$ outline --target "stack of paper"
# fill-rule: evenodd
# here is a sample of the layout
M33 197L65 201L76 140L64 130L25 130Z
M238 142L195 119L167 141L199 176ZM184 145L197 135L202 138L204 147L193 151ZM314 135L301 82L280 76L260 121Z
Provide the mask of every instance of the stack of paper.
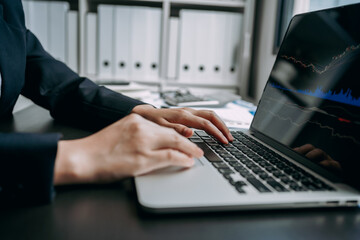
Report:
M243 128L248 129L250 126L251 122L253 118L253 110L251 110L247 107L238 105L238 104L233 103L229 103L223 108L206 108L207 110L211 110L215 112L224 122L229 128ZM205 109L203 108L195 108L198 109Z

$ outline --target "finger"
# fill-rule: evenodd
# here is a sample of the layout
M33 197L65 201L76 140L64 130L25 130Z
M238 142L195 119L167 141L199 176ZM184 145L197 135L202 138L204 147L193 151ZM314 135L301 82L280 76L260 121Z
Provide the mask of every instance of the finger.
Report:
M313 145L309 144L305 144L305 145L298 147L294 148L294 152L295 151L301 154L305 155L312 150L316 148Z
M188 115L182 117L180 121L184 124L190 127L191 127L204 130L211 135L215 137L221 142L225 144L228 144L228 140L218 128L210 121L204 118L197 116L193 114L186 114Z
M187 138L191 137L193 135L193 131L192 129L185 126L181 124L171 123L164 119L163 119L159 122L158 122L159 124L166 127L175 129L177 132Z
M156 140L153 143L153 149L156 150L165 149L170 148L179 151L192 157L198 157L196 158L203 156L203 152L197 145L193 143L183 136L182 136L172 129L161 127L164 129L158 133Z
M306 157L312 160L322 161L326 159L327 158L327 154L322 150L317 148L315 149L314 149L309 152L305 155Z
M150 155L150 159L147 164L147 165L144 169L134 175L140 175L159 169L171 166L188 167L190 167L194 165L194 159L185 154L175 150L169 149L165 149L167 150L161 150L155 151Z
M194 110L196 111L192 113L195 115L206 119L213 123L222 133L229 141L233 141L234 139L230 132L228 128L218 115L214 112L213 111L201 110Z
M181 152L175 150L169 149L165 149L167 150L161 150L154 152L153 158L158 161L160 167L173 166L178 166L189 167L193 166L194 162L193 158Z
M337 162L333 160L323 160L325 161L320 161L322 162L318 163L326 168L333 170L337 170L337 171L341 170L341 165Z

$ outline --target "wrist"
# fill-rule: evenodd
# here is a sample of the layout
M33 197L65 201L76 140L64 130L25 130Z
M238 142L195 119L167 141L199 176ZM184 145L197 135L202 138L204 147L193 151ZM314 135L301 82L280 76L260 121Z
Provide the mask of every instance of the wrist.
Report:
M134 113L138 114L142 116L144 116L144 114L149 113L147 112L157 109L153 106L148 104L141 104L143 105L138 105L136 106L132 109L131 113Z
M54 185L64 185L78 182L80 175L79 169L76 166L76 152L74 151L74 147L76 140L70 141L58 141L58 148L56 157L55 161L54 172Z

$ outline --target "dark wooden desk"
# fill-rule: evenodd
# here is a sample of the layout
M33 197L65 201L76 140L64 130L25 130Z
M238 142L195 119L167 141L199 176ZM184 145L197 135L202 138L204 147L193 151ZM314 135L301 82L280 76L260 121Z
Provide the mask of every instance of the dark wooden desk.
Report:
M62 239L84 239L88 240L97 239L190 239L245 239L249 240L256 239L360 239L360 209L319 209L243 212L195 214L159 216L148 215L142 212L137 206L135 193L130 179L116 184L97 186L75 186L58 189L55 201L51 205L27 208L0 210L0 239L35 239L39 240ZM0 131L44 132L53 131L61 131L66 138L74 138L80 136L87 136L89 132L84 131L60 125L52 120L47 112L37 107L31 107L16 114L13 120L0 126Z

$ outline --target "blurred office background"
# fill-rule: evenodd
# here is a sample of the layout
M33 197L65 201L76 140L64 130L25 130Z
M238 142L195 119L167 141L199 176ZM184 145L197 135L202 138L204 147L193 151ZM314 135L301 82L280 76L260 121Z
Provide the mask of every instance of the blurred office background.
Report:
M57 59L66 63L74 71L92 80L98 84L115 86L130 82L144 85L153 90L187 88L197 93L205 92L210 93L220 91L239 94L242 98L257 104L275 59L276 54L291 17L296 14L332 7L360 2L360 0L68 0L64 1L50 0L23 0L26 25L40 40L45 48ZM30 101L21 97L13 111L18 111L30 105Z

